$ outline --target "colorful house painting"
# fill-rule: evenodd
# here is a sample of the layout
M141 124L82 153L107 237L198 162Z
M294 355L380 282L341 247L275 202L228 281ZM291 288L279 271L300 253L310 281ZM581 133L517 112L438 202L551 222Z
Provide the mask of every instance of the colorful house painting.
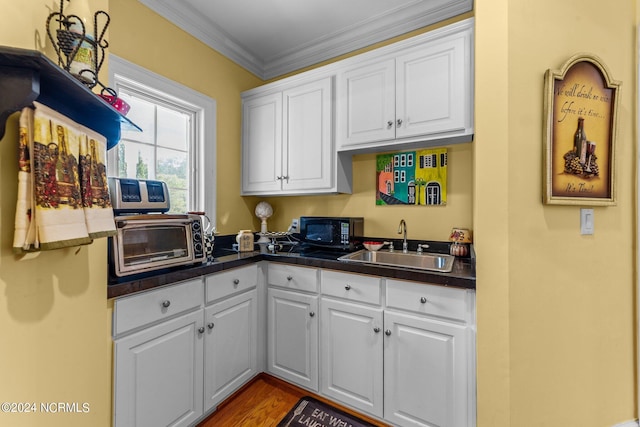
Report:
M411 205L446 205L447 159L447 148L441 148L405 152L382 154L377 156L376 177L377 192L376 197L376 205L390 205L394 204Z

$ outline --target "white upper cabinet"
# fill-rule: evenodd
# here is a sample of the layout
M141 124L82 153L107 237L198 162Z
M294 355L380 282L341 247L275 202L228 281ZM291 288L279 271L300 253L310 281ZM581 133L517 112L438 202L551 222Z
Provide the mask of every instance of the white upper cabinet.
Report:
M242 137L242 195L284 195L352 193L352 172L351 157L353 153L420 148L472 141L473 134L473 19L468 19L424 34L247 91L242 94L243 114Z
M249 99L243 102L242 171L242 187L243 193L260 192L276 192L281 190L282 162L282 93L278 92Z
M243 97L242 176L242 195L283 195L351 192L351 183L343 177L350 176L350 165L337 155L334 144L333 131L333 76L283 85L274 92L258 93Z
M454 36L434 42L400 56L396 60L396 138L403 138L412 136L464 131L470 119L468 104L470 94L466 88L469 75L465 67L465 36L460 33Z
M338 72L336 112L338 150L372 151L385 148L398 148L401 144L420 143L424 145L440 145L471 140L473 132L473 103L472 20L458 23L397 44L393 51L383 54L377 51L362 55L365 62L357 61Z
M282 183L282 190L299 190L330 189L332 185L332 166L331 161L334 150L333 146L332 129L333 122L332 117L332 77L306 84L283 91L283 157L287 163L283 164Z
M395 138L395 61L391 59L384 61L379 61L372 64L360 66L346 71L339 76L338 91L338 139L343 147L372 142L388 140Z

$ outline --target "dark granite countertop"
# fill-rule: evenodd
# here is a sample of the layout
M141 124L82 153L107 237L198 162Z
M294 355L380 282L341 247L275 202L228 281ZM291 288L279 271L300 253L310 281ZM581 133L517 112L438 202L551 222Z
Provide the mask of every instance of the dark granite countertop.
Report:
M167 270L160 270L151 275L147 274L141 277L132 276L126 279L110 280L107 293L107 298L115 298L150 289L218 272L261 261L279 262L296 265L378 276L395 279L407 280L432 284L470 289L475 289L476 285L475 274L475 258L456 258L451 273L443 273L411 269L351 263L286 252L272 254L255 252L221 254L213 261L191 266Z

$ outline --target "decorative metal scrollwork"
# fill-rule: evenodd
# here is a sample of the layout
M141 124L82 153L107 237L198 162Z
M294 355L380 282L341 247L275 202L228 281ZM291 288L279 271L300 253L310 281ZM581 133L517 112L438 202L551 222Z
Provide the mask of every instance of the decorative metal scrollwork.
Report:
M97 11L93 16L93 34L89 32L81 18L75 14L64 15L64 3L71 0L61 0L59 11L51 13L48 17L46 22L47 34L58 57L58 64L64 69L69 72L91 90L98 85L101 94L113 95L115 100L116 92L99 82L98 75L104 61L106 50L110 44L104 37L111 18L105 11Z

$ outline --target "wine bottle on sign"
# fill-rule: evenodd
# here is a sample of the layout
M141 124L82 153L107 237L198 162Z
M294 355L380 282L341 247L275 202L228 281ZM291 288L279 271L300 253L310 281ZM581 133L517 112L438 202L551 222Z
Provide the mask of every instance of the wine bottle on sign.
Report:
M584 118L580 117L578 119L578 126L574 135L574 149L576 157L579 159L581 165L584 166L586 162L587 150L587 140L586 133L584 129Z

